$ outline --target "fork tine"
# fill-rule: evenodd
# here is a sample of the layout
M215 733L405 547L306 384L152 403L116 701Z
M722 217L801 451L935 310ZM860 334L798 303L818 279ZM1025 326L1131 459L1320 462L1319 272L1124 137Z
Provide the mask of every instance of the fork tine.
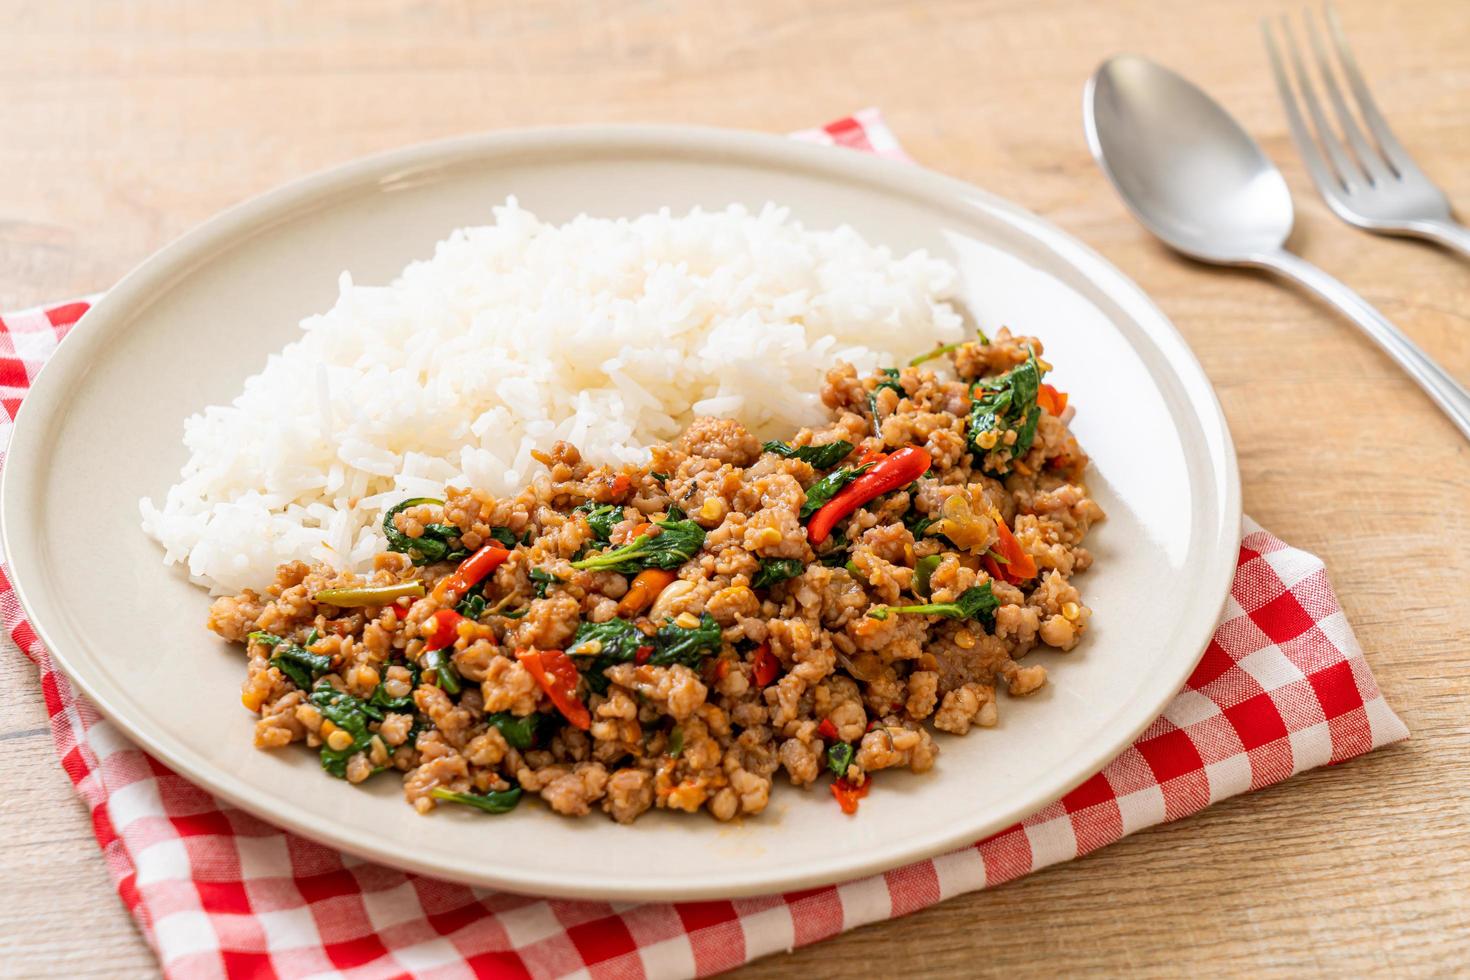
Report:
M1342 186L1349 191L1356 190L1366 182L1366 175L1350 156L1327 121L1289 22L1283 16L1282 21L1283 42L1289 55L1298 91L1310 117L1319 142L1322 146L1341 181Z
M1370 145L1349 110L1331 67L1331 60L1328 56L1311 12L1307 9L1304 13L1307 34L1315 57L1323 88L1332 104L1342 132L1353 150L1358 163L1366 173L1371 182L1376 183L1393 179L1396 175L1386 164L1379 152Z
M1264 18L1259 22L1291 135L1314 181L1325 195L1339 195L1343 184L1323 157L1300 110L1269 22Z
M1355 95L1360 112L1388 163L1400 175L1414 167L1412 160L1392 132L1380 111L1357 65L1334 6L1328 2L1324 7L1326 21L1337 51L1342 72Z

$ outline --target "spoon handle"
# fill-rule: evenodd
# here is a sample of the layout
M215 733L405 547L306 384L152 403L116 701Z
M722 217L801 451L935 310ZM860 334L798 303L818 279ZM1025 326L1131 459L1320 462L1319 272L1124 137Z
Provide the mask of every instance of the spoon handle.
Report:
M1306 287L1340 310L1402 367L1438 405L1466 437L1470 440L1470 393L1391 322L1353 290L1312 264L1286 251L1279 251L1260 258L1261 265Z

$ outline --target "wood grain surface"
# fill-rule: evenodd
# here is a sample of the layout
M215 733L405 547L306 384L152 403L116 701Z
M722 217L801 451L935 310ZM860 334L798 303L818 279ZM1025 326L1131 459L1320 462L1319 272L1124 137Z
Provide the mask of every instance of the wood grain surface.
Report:
M1470 678L1470 447L1390 362L1323 307L1260 275L1209 270L1170 255L1131 221L1091 161L1080 128L1080 89L1096 63L1113 52L1138 51L1183 70L1233 110L1287 173L1300 211L1293 247L1358 289L1460 378L1470 380L1470 262L1418 243L1370 237L1336 221L1314 194L1286 134L1259 40L1258 18L1282 11L1278 0L1163 2L864 0L433 2L358 0L202 4L176 0L0 0L0 310L101 290L166 242L223 207L294 176L408 142L501 127L610 120L702 123L783 132L879 104L915 159L1021 202L1097 248L1149 291L1188 339L1217 387L1237 440L1247 512L1284 539L1322 555L1386 695L1415 733L1411 742L1218 805L1191 819L1138 834L1093 856L746 968L748 978L872 975L1232 975L1452 974L1470 962L1470 734L1466 699ZM0 812L0 974L38 976L149 976L157 967L112 889L84 812L55 759L32 666L7 646L0 697L4 774ZM1393 4L1346 0L1338 7L1380 103L1423 168L1470 210L1470 7L1462 0Z

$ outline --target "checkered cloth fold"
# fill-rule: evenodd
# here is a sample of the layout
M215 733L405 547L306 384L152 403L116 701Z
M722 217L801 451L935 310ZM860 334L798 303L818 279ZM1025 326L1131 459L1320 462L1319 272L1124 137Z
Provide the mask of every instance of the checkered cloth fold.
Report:
M993 886L1096 849L1138 829L1191 814L1220 799L1277 782L1299 771L1352 758L1409 734L1384 701L1318 558L1286 545L1247 519L1228 607L1201 662L1163 716L1107 767L1058 801L1016 825L968 847L860 881L792 893L729 901L628 904L540 899L446 883L370 864L294 836L212 798L128 743L59 673L20 610L5 571L0 569L0 618L13 641L35 662L61 763L91 814L95 833L120 895L170 977L462 978L511 976L625 978L707 976L772 952L806 945L866 923L902 915L957 894ZM0 466L16 409L40 366L89 306L82 301L0 317ZM797 137L905 158L875 110L868 110Z

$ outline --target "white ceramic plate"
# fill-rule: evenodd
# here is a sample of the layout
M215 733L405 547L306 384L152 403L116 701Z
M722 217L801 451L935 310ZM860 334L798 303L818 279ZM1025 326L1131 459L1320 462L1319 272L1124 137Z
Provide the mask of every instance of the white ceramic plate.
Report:
M57 661L104 713L155 756L199 785L276 824L373 860L440 877L534 893L614 899L727 897L812 886L879 871L975 841L1037 810L1097 771L1164 709L1207 643L1233 574L1240 515L1238 475L1227 427L1209 383L1181 338L1141 291L1102 258L1046 222L970 186L911 166L761 135L674 128L597 128L512 132L414 147L350 164L291 184L224 213L157 254L110 292L62 344L23 405L5 469L0 515L8 556L26 610ZM202 629L208 597L161 563L161 551L139 531L138 497L162 494L182 465L181 420L204 405L227 402L296 331L300 318L331 306L343 268L361 283L387 281L454 227L484 222L509 193L546 219L632 215L664 206L787 203L812 227L851 223L869 239L902 251L922 246L953 260L963 272L964 298L983 326L1007 325L1040 336L1077 411L1074 429L1095 461L1088 482L1109 516L1089 540L1098 561L1078 582L1095 613L1089 639L1071 654L1036 654L1053 679L1040 695L1004 702L999 728L941 739L942 755L928 776L885 773L855 819L842 816L821 783L808 793L780 785L767 812L738 826L654 812L627 828L601 818L567 821L534 804L498 818L446 810L425 819L403 803L396 778L356 788L322 775L312 752L253 750L251 718L238 704L243 656Z

